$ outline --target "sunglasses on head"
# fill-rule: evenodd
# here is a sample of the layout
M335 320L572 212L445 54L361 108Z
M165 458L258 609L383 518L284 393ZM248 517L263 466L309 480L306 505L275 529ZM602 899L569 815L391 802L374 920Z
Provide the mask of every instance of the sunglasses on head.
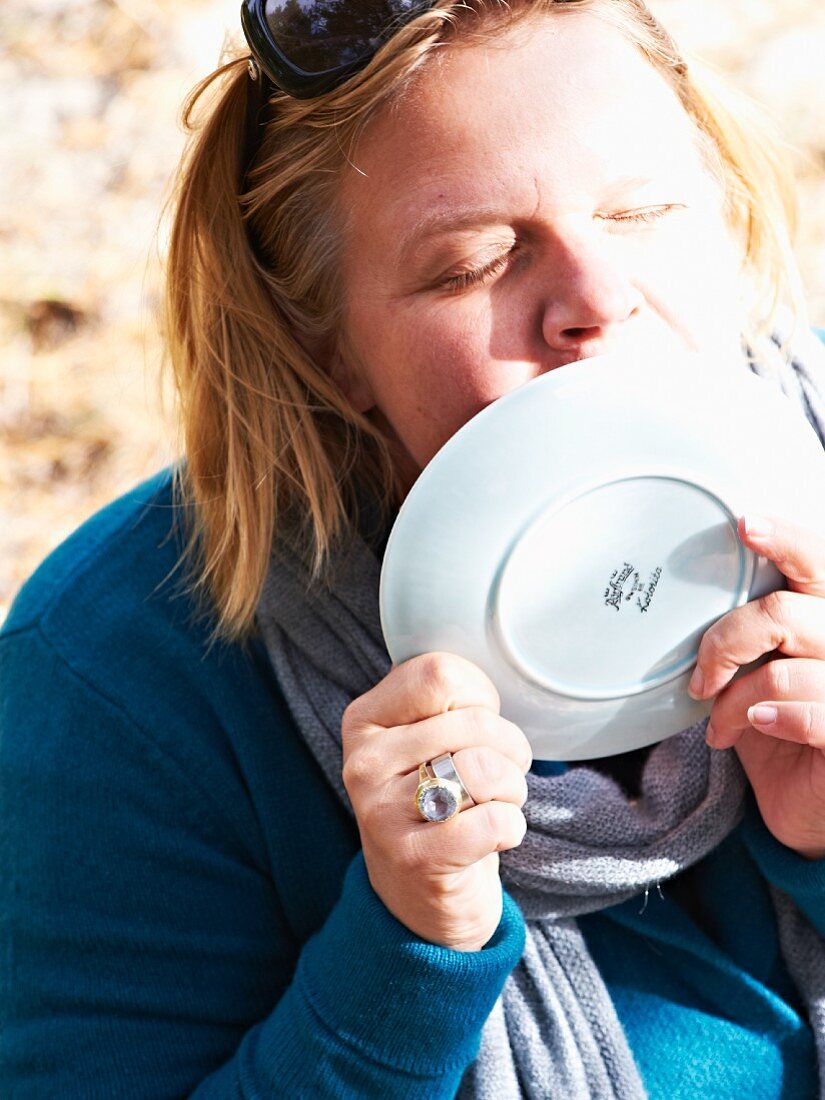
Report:
M329 91L363 68L382 45L397 30L421 12L433 6L435 0L243 0L241 11L242 27L256 66L274 85L295 98L309 99Z

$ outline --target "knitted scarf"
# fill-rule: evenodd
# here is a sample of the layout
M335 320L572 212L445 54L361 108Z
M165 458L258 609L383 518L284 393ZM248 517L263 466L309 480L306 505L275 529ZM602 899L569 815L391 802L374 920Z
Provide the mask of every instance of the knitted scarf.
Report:
M598 1100L642 1100L645 1090L610 997L575 919L640 895L702 859L737 825L743 813L746 782L734 751L713 752L704 744L704 721L653 747L642 771L640 797L631 800L615 780L583 765L556 776L528 775L527 834L520 847L501 855L501 880L520 905L527 923L526 948L484 1027L478 1057L464 1076L459 1097L490 1100L594 1098ZM298 728L342 802L351 809L342 781L341 716L351 700L373 687L392 667L381 634L378 606L380 562L366 542L354 533L335 560L335 589L308 586L299 555L280 542L274 548L258 616L267 651ZM787 348L781 331L747 354L747 365L798 403L825 446L825 351L813 335L804 335ZM816 1041L821 1100L825 1100L825 944L789 897L772 887L783 959L803 998Z

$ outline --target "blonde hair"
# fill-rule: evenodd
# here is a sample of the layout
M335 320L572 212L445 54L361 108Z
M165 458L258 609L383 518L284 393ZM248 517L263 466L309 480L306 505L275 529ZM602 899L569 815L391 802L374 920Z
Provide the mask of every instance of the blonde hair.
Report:
M316 100L299 101L277 91L263 104L243 56L231 60L196 87L183 110L191 138L177 181L167 277L167 339L178 391L186 459L177 486L187 522L187 559L194 584L214 612L217 634L236 639L249 630L267 571L273 536L285 528L300 534L302 551L313 576L322 581L333 543L357 514L359 496L365 493L388 509L400 502L402 491L386 439L369 418L352 409L330 376L341 333L342 291L338 279L337 187L350 153L368 120L402 91L445 44L464 44L521 18L563 12L590 11L616 24L666 78L705 140L726 194L729 222L741 241L744 267L755 286L753 317L769 318L778 301L789 294L787 234L792 215L791 188L773 145L753 129L753 119L702 84L641 0L441 0L388 41L361 74Z

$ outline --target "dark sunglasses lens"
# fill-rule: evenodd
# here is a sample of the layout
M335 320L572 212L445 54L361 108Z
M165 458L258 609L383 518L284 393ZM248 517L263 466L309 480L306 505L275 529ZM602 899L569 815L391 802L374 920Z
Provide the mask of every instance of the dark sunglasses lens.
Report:
M429 5L424 0L312 0L267 0L265 8L266 19L272 39L292 64L308 73L319 73L355 62L374 53L386 36L388 28L406 23L415 12Z

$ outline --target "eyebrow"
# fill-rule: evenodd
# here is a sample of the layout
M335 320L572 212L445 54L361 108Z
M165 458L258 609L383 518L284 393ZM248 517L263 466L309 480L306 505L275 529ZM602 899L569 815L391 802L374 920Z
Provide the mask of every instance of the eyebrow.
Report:
M417 220L410 230L403 234L400 241L400 255L404 258L409 258L410 253L422 244L430 237L446 232L457 232L465 229L509 221L509 217L498 207L483 207L457 208L453 207L440 210L430 210ZM630 189L643 187L653 182L653 176L626 176L615 180L605 191L605 195L608 199L614 195Z
M449 208L445 210L432 210L423 215L400 239L400 255L407 259L411 252L429 238L445 232L457 232L465 229L502 222L504 216L499 208L491 207L475 207L471 208Z

